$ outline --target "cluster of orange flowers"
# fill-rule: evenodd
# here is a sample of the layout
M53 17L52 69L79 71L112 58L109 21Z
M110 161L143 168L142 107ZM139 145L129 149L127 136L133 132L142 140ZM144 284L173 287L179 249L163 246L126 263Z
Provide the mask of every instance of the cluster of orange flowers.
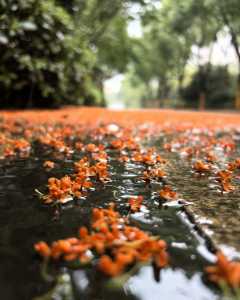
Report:
M154 148L149 148L151 149L147 149L147 151L137 151L133 152L132 157L131 156L132 161L146 164L151 166L155 165L159 163L164 164L166 163L166 160L162 158L159 154L157 154Z
M143 180L147 182L151 182L153 180L162 180L166 175L165 171L161 170L163 169L157 168L153 168L148 170L147 170L143 172Z
M110 146L114 149L121 151L124 150L128 150L132 151L134 150L138 150L139 146L135 139L133 137L129 136L129 132L127 131L122 130L121 137L118 138L111 141Z
M39 136L38 141L43 145L48 146L57 151L60 152L67 154L69 154L73 152L72 148L67 145L66 144L64 140L68 135L68 131L66 132L64 132L54 129L53 128L51 132L49 129L46 129L46 133L45 131Z
M165 267L168 263L168 255L166 251L166 243L158 238L150 235L135 227L128 224L128 220L121 217L114 207L114 205L110 205L110 207L105 209L101 208L93 208L92 222L90 231L85 227L80 227L78 238L70 238L53 242L50 247L44 242L40 242L34 245L35 249L41 256L50 258L54 260L62 259L65 261L71 261L78 260L82 263L90 262L94 257L98 256L97 267L100 271L109 276L117 276L126 270L126 268L138 262L147 262L151 261L159 268Z
M124 136L120 139L116 139L111 143L111 147L120 150L120 154L119 161L126 163L130 161L143 164L145 168L141 177L146 183L150 183L153 181L160 181L164 184L162 188L158 193L161 200L166 201L177 200L178 196L177 192L173 191L172 186L166 185L163 179L167 177L166 173L162 167L167 165L167 160L162 157L156 150L155 148L149 148L145 149L141 147L140 142L134 141L134 137L128 138L128 146L124 142ZM129 205L132 212L135 212L140 210L143 200L141 196L139 196L136 198L132 197L128 202ZM131 148L129 144L133 145ZM127 148L128 152L125 152Z
M0 140L0 144L1 158L13 157L17 155L18 155L21 157L27 157L29 154L31 149L31 145L30 144L26 139L22 138L18 139L7 137L6 135L2 134L1 133Z
M233 176L235 171L240 169L240 159L238 158L233 161L234 162L229 162L226 169L218 171L216 174L216 178L217 180L220 184L222 191L226 192L230 192L234 190L235 190L235 188L232 183Z
M87 190L93 186L93 182L91 180L92 176L93 177L102 182L105 182L109 180L109 176L107 168L107 164L103 162L98 162L94 165L90 166L90 164L87 157L85 157L80 160L81 161L75 162L75 173L70 176L66 175L59 179L53 177L48 179L48 194L42 197L43 201L47 204L56 202L63 203L67 202L75 197L79 198L84 195Z
M78 198L82 196L82 193L83 189L91 188L92 184L90 181L77 182L76 180L72 180L71 177L66 175L60 179L59 179L52 177L48 179L48 194L43 196L42 198L45 204L48 204L56 202L62 203L62 204L67 202L73 198L71 197L76 197Z
M229 285L234 288L240 288L240 262L229 261L222 252L218 251L216 255L217 257L217 261L215 266L207 266L205 270L208 275L209 280L215 283L220 284L223 282L227 283Z
M59 179L54 177L48 179L48 193L42 197L45 203L64 203L74 198L85 196L87 191L98 181L105 183L110 180L108 170L108 150L118 153L117 159L123 163L132 162L142 164L144 168L141 178L150 185L155 181L161 181L162 187L158 192L159 198L164 201L176 200L178 195L174 188L165 183L167 165L167 161L153 148L144 149L141 145L142 138L150 132L156 132L160 129L143 128L136 131L130 128L124 128L114 124L102 125L97 128L87 128L78 124L69 125L62 123L53 125L49 124L30 125L21 121L18 125L3 123L3 132L0 136L0 150L2 158L20 155L29 155L31 148L31 142L38 142L48 149L61 153L66 157L75 153L86 156L74 164L74 172ZM90 231L85 227L80 228L78 237L73 237L53 242L50 246L43 242L36 243L35 248L39 254L54 260L63 260L69 262L78 260L82 263L94 262L97 257L97 268L108 276L117 276L135 263L152 261L157 266L161 268L168 264L168 258L165 242L129 224L128 219L123 217L112 206L106 209L94 208ZM194 170L195 173L211 177L218 181L222 191L231 192L236 188L232 183L236 172L240 169L240 158L229 163L229 159L235 155L236 146L233 132L223 131L223 137L218 137L218 131L210 128L200 128L164 125L162 129L165 143L162 150L166 152L174 152L187 159L190 171ZM215 266L207 267L206 271L210 280L216 283L223 281L234 287L240 287L240 263L228 261L220 251L217 255L218 260ZM131 213L139 212L143 203L143 196L128 198L127 204ZM54 168L54 161L44 161L44 168L49 169ZM93 142L86 144L82 143L87 134Z
M40 242L35 245L35 248L42 256L67 261L79 260L83 263L92 261L93 257L98 256L97 268L108 276L117 276L126 270L126 268L138 262L147 262L152 261L157 267L162 268L168 264L168 256L166 252L166 243L158 238L150 235L143 231L135 227L128 225L128 218L122 218L112 205L107 209L103 209L97 208L93 209L93 216L90 233L85 227L80 228L78 238L70 238L53 242L50 247L44 242ZM74 164L75 172L72 176L64 176L62 179L50 178L48 184L48 195L44 196L45 203L51 203L55 201L63 203L70 197L80 197L86 189L90 188L93 184L91 178L95 178L104 183L109 180L109 175L107 169L108 156L103 145L91 143L86 145L79 142L75 143L75 149L89 154L92 159L96 161L95 165L90 165L89 158L85 157ZM117 151L119 156L119 160L123 162L131 161L141 163L145 165L147 169L143 174L143 178L147 181L156 180L161 180L166 175L164 171L158 167L161 164L166 164L166 160L161 157L153 148L143 150L137 141L137 137L132 137L130 130L118 130L115 132L108 131L107 127L100 127L92 136L93 139L102 139L109 136L115 138L109 143L109 147ZM143 201L143 196L132 196L127 203L130 208L131 213L138 212L141 208ZM164 186L160 194L164 195L165 200L175 199L177 194L171 190L169 186ZM50 146L56 145L51 141Z
M236 189L232 182L234 176L233 172L240 168L240 159L238 158L231 162L227 162L232 155L235 155L236 145L233 132L226 130L222 136L218 138L217 135L218 131L204 128L196 128L188 131L187 135L185 130L180 130L177 135L172 136L169 142L165 143L164 148L167 151L180 153L181 158L186 158L192 162L192 168L198 175L211 176L213 179L218 181L222 192L230 192ZM222 169L218 166L222 167L223 163L226 165L226 169Z
M103 182L107 182L109 179L108 166L106 162L98 162L94 165L90 166L90 163L87 157L83 157L79 162L75 162L74 164L75 168L76 176L80 180L84 179L82 178L92 177L96 177L99 181Z

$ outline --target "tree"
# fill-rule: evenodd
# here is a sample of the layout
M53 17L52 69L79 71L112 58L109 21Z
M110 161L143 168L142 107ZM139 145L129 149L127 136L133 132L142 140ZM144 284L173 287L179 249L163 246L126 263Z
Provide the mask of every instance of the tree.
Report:
M60 99L62 93L67 90L67 81L64 75L65 69L64 60L67 60L69 53L69 34L73 28L73 24L68 14L60 7L55 5L53 0L41 1L27 0L21 1L0 1L0 10L5 12L1 15L0 42L1 51L0 76L1 104L2 107L7 105L16 106L28 107L33 105L33 97L37 98L37 106L45 106L48 100L52 99ZM52 104L59 104L57 100Z
M160 106L163 99L168 98L171 94L176 93L175 88L175 83L177 80L177 92L180 94L184 77L185 69L191 50L191 39L189 38L189 34L180 34L175 28L175 19L173 20L172 15L168 14L170 8L169 5L173 5L173 2L172 3L165 1L160 8L156 7L146 11L143 16L144 33L142 38L140 40L134 41L133 54L133 66L135 70L135 74L146 86L146 90L150 96L158 100L159 106ZM158 88L152 89L151 82L155 82L157 87ZM175 9L174 5L171 9Z
M23 107L40 106L38 107L66 104L104 105L102 90L102 80L115 72L124 70L127 63L127 51L128 39L126 31L128 17L126 8L132 3L144 4L144 0L68 0L36 0L1 0L0 5L0 11L3 12L0 17L0 46L1 50L0 65L0 79L1 101L0 106L18 106Z
M199 87L199 93L198 97L199 107L204 109L206 100L206 81L207 75L211 68L211 61L213 46L216 40L216 36L220 28L215 15L213 3L209 0L197 1L191 0L187 0L179 2L178 0L166 0L165 3L164 9L168 17L170 25L175 34L182 37L190 43L190 47L194 46L198 48L197 61L197 67L199 71L198 81ZM202 60L201 51L206 46L210 47L207 62Z
M206 107L211 109L228 108L233 108L234 104L234 80L233 76L229 74L227 66L211 66L211 72L206 73L206 85L205 89L206 93ZM198 83L199 79L202 75L199 69L194 75L191 81L182 91L185 100L187 105L193 108L197 108L197 104L196 99L201 91Z
M111 25L108 30L105 31L99 39L97 44L98 46L96 52L96 63L93 69L93 77L94 81L98 87L101 92L102 99L104 102L103 84L104 80L108 79L118 73L124 73L129 62L130 56L130 39L127 33L127 17L122 15L118 15L112 20Z
M238 62L238 72L236 89L235 102L235 107L236 109L240 109L240 21L239 17L240 13L240 2L237 0L213 0L215 11L221 26L227 28L231 37L231 41L236 54L236 55Z

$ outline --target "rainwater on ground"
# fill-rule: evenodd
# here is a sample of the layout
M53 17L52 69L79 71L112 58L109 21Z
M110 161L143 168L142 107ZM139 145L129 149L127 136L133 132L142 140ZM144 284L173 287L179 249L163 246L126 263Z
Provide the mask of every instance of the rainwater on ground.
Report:
M155 194L161 183L157 182L148 187L140 176L143 167L139 164L128 163L124 165L117 160L114 153L110 153L111 157L110 166L111 181L105 185L97 185L95 190L89 192L87 199L69 202L60 211L53 207L43 206L33 189L44 189L47 181L50 176L60 177L73 171L73 162L77 157L68 160L56 159L58 167L47 173L42 165L45 159L53 159L35 145L33 153L29 158L15 159L0 162L0 254L1 261L0 274L0 299L7 300L100 300L117 299L162 300L210 300L219 299L220 295L218 290L206 280L203 274L204 267L214 262L214 257L209 250L206 242L197 232L194 225L189 220L181 206L167 206L160 204ZM123 214L127 214L125 203L127 196L144 195L144 206L141 211L131 215L131 223L166 240L170 257L170 265L159 273L150 265L141 266L132 273L123 285L108 279L94 269L87 267L75 270L56 266L47 266L47 270L43 270L42 262L33 249L33 245L40 240L49 242L71 236L75 236L80 226L89 225L92 207L106 207L109 202L115 201ZM179 168L179 159L172 154L173 167L180 171L168 179L190 200L192 194L196 199L201 193L201 200L207 195L201 192L205 189L205 183L197 180L193 185L187 170ZM47 281L43 275L43 271L53 278L53 281Z

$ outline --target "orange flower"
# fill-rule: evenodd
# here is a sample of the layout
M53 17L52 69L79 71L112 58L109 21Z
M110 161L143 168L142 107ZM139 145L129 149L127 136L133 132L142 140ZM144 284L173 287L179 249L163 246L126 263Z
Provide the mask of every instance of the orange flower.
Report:
M4 154L3 152L4 156L5 157L14 156L15 154L14 150L12 148L8 147L7 146L4 150Z
M238 158L235 160L235 164L236 168L240 169L240 158Z
M164 164L168 161L167 160L162 158L160 155L156 155L156 162L163 164Z
M231 191L235 190L235 187L228 181L221 181L221 186L223 191L227 192L231 192Z
M114 252L114 256L116 260L119 265L126 266L133 263L136 259L138 254L137 250L133 248L125 246L124 246L117 248Z
M88 229L85 227L81 227L79 230L79 237L82 238L86 238L88 235Z
M91 153L95 152L98 152L99 150L99 148L94 144L88 144L87 146L86 144L86 150L89 152L93 152Z
M178 195L175 191L173 191L171 187L166 185L159 191L159 196L163 199L169 201L169 200L173 200L177 199Z
M165 143L163 146L163 147L166 151L171 152L172 150L172 144L170 143Z
M194 163L193 168L194 170L200 173L202 173L209 172L211 168L210 165L209 165L205 163L200 160L198 160Z
M124 144L122 140L113 140L111 143L111 147L115 149L119 149L119 150L124 148Z
M105 255L99 259L98 265L98 269L105 274L109 276L116 276L122 273L123 269L123 265L113 261L109 256Z
M122 155L119 157L119 161L122 162L129 162L130 158L126 155Z
M84 144L80 142L76 142L75 145L75 149L80 150L82 150L84 145L82 145Z
M149 169L151 170L144 171L143 174L143 180L146 180L144 181L149 182L154 179L157 180L161 180L164 176L165 178L166 174L163 170L159 169Z
M217 255L217 261L215 266L207 266L205 270L208 275L209 280L213 282L218 284L222 282L222 281L225 282L231 286L231 287L238 288L240 287L240 262L229 261L224 255L222 252L217 252L216 257Z
M54 162L50 161L45 161L43 165L45 168L50 169L54 168L55 164Z
M154 261L157 267L162 268L168 265L169 259L169 257L166 251L167 246L165 241L161 240L158 240L157 243L157 249L155 250L156 254L154 256Z
M231 180L232 176L232 173L228 170L224 170L217 172L216 176L217 175L219 180L228 181L226 180Z
M92 158L97 161L104 163L107 163L108 157L107 153L103 151L101 151L97 153L92 153Z
M128 200L128 204L130 205L130 208L132 212L136 212L140 210L143 200L143 196L136 196L138 197L133 197Z
M237 158L235 161L228 163L228 170L233 171L237 170L235 169L240 169L240 158Z
M142 162L143 160L142 154L138 152L134 152L136 153L133 153L132 160L136 162Z
M235 189L233 185L231 184L232 174L229 170L221 170L223 171L219 171L216 175L217 175L217 180L220 182L222 190L226 192L230 192L234 190Z
M18 139L20 140L12 140L12 143L15 150L23 151L24 150L29 148L30 146L29 142L27 140L23 139Z
M211 162L209 163L213 163L216 162L217 158L212 152L207 152L206 155L206 161Z
M41 241L37 243L34 246L35 249L41 256L45 257L49 257L51 254L51 250L50 248L45 242Z

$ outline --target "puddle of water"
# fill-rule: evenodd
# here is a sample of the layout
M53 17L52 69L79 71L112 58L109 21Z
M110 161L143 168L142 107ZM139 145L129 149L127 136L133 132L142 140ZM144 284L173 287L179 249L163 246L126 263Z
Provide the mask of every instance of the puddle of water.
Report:
M35 299L39 300L58 299L78 300L135 299L144 300L167 299L212 300L218 297L217 291L210 286L206 285L202 279L202 269L209 263L199 250L199 246L207 252L204 242L197 239L190 231L188 226L184 224L179 216L179 208L160 206L158 202L153 199L154 189L148 189L143 181L136 182L136 171L142 168L137 164L127 164L125 169L120 163L113 160L110 163L112 167L112 182L103 187L96 187L96 191L89 192L87 200L80 200L78 205L72 203L66 206L59 219L54 217L54 209L42 206L37 197L33 196L33 192L36 187L45 187L49 174L42 167L43 158L40 151L35 151L39 154L38 159L31 157L27 159L17 160L7 165L2 162L1 169L5 169L5 174L0 179L0 186L3 187L0 194L0 255L1 259L0 278L1 299L16 300ZM76 235L78 228L83 225L88 225L92 207L103 206L115 199L123 213L127 214L126 207L126 196L143 195L146 209L139 213L132 215L131 222L144 230L149 231L167 241L171 260L170 267L161 271L160 280L151 266L145 266L129 279L123 287L117 290L106 288L107 279L93 269L71 271L65 270L64 274L70 278L59 282L51 296L49 292L54 284L45 282L40 274L41 262L33 251L33 244L40 240L44 240L49 242L62 238ZM65 162L59 163L59 168L49 173L54 176L66 174L66 169L70 168L71 160L65 170L64 167ZM53 268L52 272L61 277L59 271ZM35 298L47 294L46 298Z
M154 300L163 299L193 300L213 300L217 299L217 295L214 295L210 290L206 289L203 283L201 278L201 274L195 273L190 279L187 275L183 270L179 269L174 270L170 269L162 270L161 275L161 280L158 282L153 280L153 276L151 267L143 267L139 273L138 276L134 276L131 278L126 286L126 291L134 295L139 299L143 300L148 299Z

